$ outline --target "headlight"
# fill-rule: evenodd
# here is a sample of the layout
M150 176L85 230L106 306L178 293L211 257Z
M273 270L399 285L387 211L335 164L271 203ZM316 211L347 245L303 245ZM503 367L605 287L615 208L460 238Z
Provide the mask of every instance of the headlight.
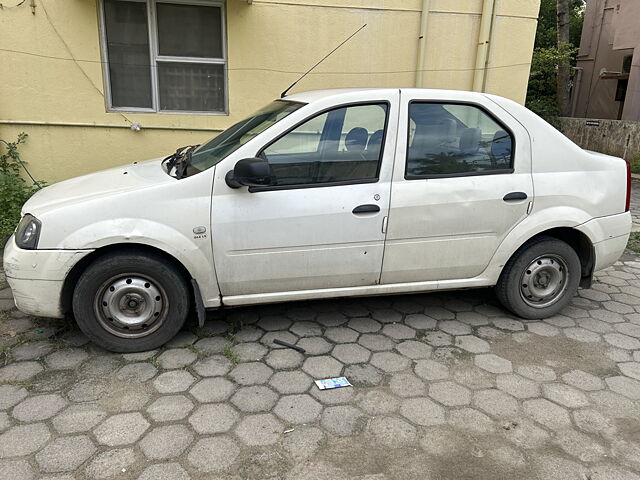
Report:
M26 214L19 223L15 233L15 240L18 247L24 249L36 249L37 247L41 226L41 222L31 215L30 214Z

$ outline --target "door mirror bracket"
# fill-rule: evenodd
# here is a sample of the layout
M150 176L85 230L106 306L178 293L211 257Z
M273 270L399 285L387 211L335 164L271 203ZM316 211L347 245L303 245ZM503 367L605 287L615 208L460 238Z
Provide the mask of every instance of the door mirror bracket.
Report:
M225 177L226 184L231 188L236 189L245 186L269 186L272 182L271 168L268 162L260 158L247 158L239 160L235 165L233 169L228 172Z

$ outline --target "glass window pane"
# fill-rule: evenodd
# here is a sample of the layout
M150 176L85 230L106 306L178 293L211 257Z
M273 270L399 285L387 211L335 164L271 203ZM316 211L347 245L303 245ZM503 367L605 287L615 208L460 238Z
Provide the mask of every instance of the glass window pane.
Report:
M197 64L166 62L158 62L158 73L160 110L201 111L225 111L224 94L224 66L215 64Z
M105 0L104 6L105 12L105 28L109 66L109 73L111 92L111 102L113 107L152 107L151 74L149 42L147 20L146 4L113 0Z
M162 56L206 57L211 58L223 58L221 8L212 6L176 5L178 4L156 3L157 14L159 53Z
M406 170L406 178L430 176L504 171L512 169L512 139L506 129L481 109L470 105L426 103L411 103L409 113L409 137Z
M377 179L385 127L387 108L385 104L344 107L326 112L310 119L285 135L264 150L261 155L270 163L275 185L301 185Z

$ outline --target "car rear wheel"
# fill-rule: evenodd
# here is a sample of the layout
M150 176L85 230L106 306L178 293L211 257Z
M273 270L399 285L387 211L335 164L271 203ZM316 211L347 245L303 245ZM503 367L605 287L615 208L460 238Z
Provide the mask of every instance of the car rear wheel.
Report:
M509 310L521 317L529 319L546 318L555 314L567 305L577 290L581 276L581 265L578 255L570 245L562 241L552 237L541 236L529 242L519 249L504 267L496 287L496 294L501 303Z
M159 256L145 253L115 253L103 256L88 266L79 279L73 294L73 312L80 329L95 343L108 350L119 352L133 352L154 349L169 341L184 325L189 311L189 290L185 279L173 265Z

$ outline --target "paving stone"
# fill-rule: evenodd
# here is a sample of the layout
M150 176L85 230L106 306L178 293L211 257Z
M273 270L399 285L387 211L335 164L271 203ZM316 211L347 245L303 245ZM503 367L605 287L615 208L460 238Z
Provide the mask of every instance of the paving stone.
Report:
M121 368L115 376L120 380L132 383L142 383L152 378L156 375L157 371L156 367L149 363L132 363Z
M259 343L255 342L247 342L243 343L240 343L231 347L236 354L241 362L246 362L259 361L267 354L268 350L265 346Z
M11 385L0 385L0 411L11 407L17 404L27 397L28 392L25 388L17 386Z
M395 342L390 338L380 334L362 334L357 342L364 347L372 351L378 352L383 351L388 351L394 348Z
M616 431L615 425L606 417L600 412L591 408L584 408L572 412L574 422L578 428L588 433L602 434L609 436L614 435Z
M553 369L549 367L537 365L525 365L517 368L517 372L521 375L537 382L548 382L556 380L556 375Z
M549 337L555 336L560 333L559 329L551 325L549 325L543 322L531 322L527 324L527 330L530 332L540 336Z
M148 360L153 357L159 352L158 348L153 350L145 351L146 352L127 353L121 355L124 360L128 362L139 362Z
M376 386L380 383L383 377L382 372L371 365L367 364L360 364L358 365L350 365L345 368L344 372L344 376L348 378L351 384L355 386L366 387Z
M337 312L330 312L326 313L322 313L317 316L317 322L321 324L326 327L335 327L343 324L348 321L347 317L341 313Z
M230 373L230 375L237 384L244 385L254 385L267 383L273 372L273 370L264 364L256 362L246 363L238 364Z
M192 351L186 348L175 348L166 351L159 356L158 356L157 360L163 369L175 369L182 368L192 363L197 359L197 355Z
M460 348L464 350L468 351L472 353L484 353L490 351L490 347L489 343L482 339L472 335L467 335L463 336L459 336L455 338L455 345Z
M431 360L421 360L416 363L414 369L415 373L420 377L425 380L430 380L428 381L445 379L449 377L449 368L445 365L441 363Z
M516 332L518 331L522 331L526 328L523 323L517 320L502 317L500 318L494 318L491 323L498 329Z
M604 333L611 332L614 328L609 323L599 320L592 318L585 318L576 320L576 324L580 327L593 332L598 333Z
M107 396L103 396L101 400L101 405L106 408L109 412L127 412L141 410L149 401L151 397L151 389L146 386L139 386L135 388L131 385L127 385L122 388L111 390Z
M578 432L572 429L567 429L558 433L555 440L558 445L568 454L577 458L582 462L595 462L601 460L606 453L605 449L600 443L596 442L589 436L583 433Z
M266 363L275 370L283 370L297 368L303 364L304 357L301 353L291 349L278 349L270 352L265 359Z
M198 401L203 403L220 402L227 400L235 390L235 385L227 379L220 377L216 377L212 378L206 378L200 381L193 386L190 391L191 395Z
M74 402L89 402L98 400L102 398L106 395L109 388L109 384L106 380L98 378L91 378L77 381L67 393L68 399Z
M9 416L6 412L0 412L0 433L5 431L6 430L11 426L12 422Z
M592 310L589 312L592 317L598 320L604 321L608 323L614 324L620 322L624 322L624 317L620 314L603 309L599 309L597 310Z
M77 405L72 405L53 418L52 423L55 429L59 432L64 434L85 432L91 429L105 418L107 414L102 408L95 404L79 404Z
M511 396L497 389L490 389L486 390L476 391L473 396L473 405L488 414L495 417L502 418L513 418L517 417L519 410L519 406L517 400Z
M640 476L628 470L610 465L598 465L591 468L590 476L590 480L640 480Z
M374 367L386 372L398 372L409 367L410 363L409 359L396 353L390 352L377 352L372 355L370 362Z
M334 346L321 337L308 337L300 339L297 343L297 346L302 347L305 351L305 355L323 355L329 352Z
M428 316L421 314L412 314L406 316L404 323L409 326L419 330L434 330L437 324L437 320Z
M476 433L491 433L495 431L495 425L492 419L485 414L473 408L463 408L450 411L448 423L454 427L463 430L470 430Z
M277 391L284 394L302 393L308 390L312 383L312 379L302 371L291 371L289 372L277 372L270 378L269 385Z
M438 326L440 330L444 331L444 332L454 336L463 335L470 335L472 332L471 327L468 325L456 320L448 320L446 321L441 321Z
M520 448L529 449L536 449L548 445L550 436L545 430L541 428L532 421L526 418L517 418L515 421L506 423L502 427L502 432L506 438Z
M132 448L124 448L122 449L114 449L105 451L96 455L91 461L87 467L86 472L88 477L98 480L106 479L112 477L116 477L120 474L136 461L136 456Z
M591 392L589 394L590 400L602 411L609 415L616 417L624 417L630 415L635 415L637 411L633 401L620 394L606 390L601 391Z
M282 423L275 418L272 414L266 413L267 414L250 415L243 418L236 428L236 434L241 441L246 445L251 446L262 446L271 445L275 443L279 440L280 436L284 430Z
M91 357L81 365L77 371L79 376L84 377L108 377L122 366L122 361L118 358L114 356L101 355L97 356Z
M625 362L623 363L619 363L618 366L623 375L633 378L640 381L640 362Z
M191 450L187 457L190 464L199 471L207 473L212 472L221 472L227 469L233 464L240 453L240 449L235 442L228 438L219 436L217 437L211 437L200 439Z
M476 366L485 370L492 373L510 373L512 370L512 365L510 361L494 354L482 354L480 355L476 355L474 361Z
M274 343L275 338L291 344L296 344L299 340L297 336L287 331L273 331L265 334L259 341L268 347L268 348L273 349L281 349L288 348L281 345Z
M35 360L40 358L50 353L54 348L54 344L48 341L35 341L14 347L11 351L11 356L14 361Z
M428 316L437 320L451 320L455 318L454 313L444 308L437 306L427 306L424 311L424 314Z
M343 366L343 365L331 356L319 356L307 358L304 362L302 369L314 379L320 379L340 376Z
M621 376L607 377L605 381L611 390L627 397L631 399L638 400L640 399L640 382L636 380L627 377Z
M35 478L35 474L30 464L24 460L0 460L0 478L11 480L32 480Z
M138 479L139 480L189 480L191 478L185 469L178 463L163 463L159 464L151 465L144 470Z
M16 425L0 435L0 458L16 457L28 455L39 450L48 442L51 435L47 426L42 423L34 423L36 424Z
M0 382L23 382L30 379L42 371L43 367L38 362L32 361L27 361L23 362L15 362L0 368Z
M350 344L340 344L335 346L331 354L334 357L345 364L354 364L366 362L371 356L371 352L358 344L352 343Z
M166 395L168 396L163 396L154 401L147 409L149 416L155 421L160 422L175 421L184 419L189 414L193 408L193 402L183 395Z
M193 366L194 371L200 376L209 377L226 375L231 369L232 365L230 361L221 355L215 355L196 362Z
M453 382L447 381L446 382L432 383L429 387L429 396L438 402L446 406L459 406L468 405L471 401L471 393L468 389Z
M322 335L322 327L318 324L314 322L306 322L302 321L293 323L289 329L293 333L299 337L311 337L318 336Z
M109 446L117 446L130 444L138 440L149 427L149 424L139 412L114 415L108 418L101 424L93 430L98 443Z
M426 388L424 383L416 376L410 373L399 373L392 375L389 386L393 393L401 397L411 397L424 396L426 393Z
M207 337L198 341L194 344L194 348L199 351L210 354L217 354L222 353L224 349L228 342L225 338L221 337ZM236 333L236 339L238 339L238 335Z
M304 460L314 455L324 441L325 437L324 433L319 428L313 427L297 428L285 436L282 442L283 447L295 460Z
M175 370L173 371L165 372L159 375L153 382L155 389L160 393L173 393L185 391L196 381L195 377L185 370Z
M617 363L620 362L626 362L633 361L633 352L626 350L618 348L612 347L606 348L605 355L606 357Z
M566 373L561 376L562 380L566 383L582 390L589 391L601 390L605 386L603 381L598 377L589 373L579 370L573 370Z
M522 399L531 398L540 396L540 388L538 384L533 381L516 374L502 374L497 376L496 381L497 388L517 398Z
M555 316L547 318L544 321L556 327L561 328L574 327L576 323L573 319L569 318L562 315L555 315Z
M69 437L59 437L49 444L42 450L35 457L41 471L50 473L53 472L59 472L74 471L83 463L94 454L96 448L92 441L86 436L71 436Z
M640 349L640 340L636 338L632 337L619 333L610 333L603 336L604 340L615 347L631 350L636 350Z
M45 357L45 362L48 368L55 369L69 369L78 367L82 362L88 358L87 352L79 348L68 348L53 352Z
M376 389L359 394L357 402L359 407L370 415L375 416L394 413L399 407L399 402L397 397L383 390Z
M347 325L350 328L360 333L373 333L378 331L383 327L380 323L370 318L364 317L357 318L350 319Z
M570 426L571 422L568 412L560 406L545 399L533 399L531 400L526 400L523 404L524 412L535 421L548 428L554 430L562 429Z
M388 324L384 326L382 330L382 334L386 335L394 339L399 340L405 340L414 338L416 335L416 331L413 329L401 323L395 324Z
M373 311L371 316L376 320L380 321L382 323L394 323L402 321L402 314L396 310L383 308L378 308Z
M352 343L358 340L359 334L358 332L349 328L345 327L332 327L325 330L324 336L331 341L337 343Z
M425 426L437 425L445 423L445 410L434 402L426 398L410 398L402 401L399 412L403 416L413 423L418 425Z
M360 410L352 406L345 405L343 406L334 406L326 408L322 414L321 421L321 425L330 433L337 436L346 436L353 435L365 427L365 417Z
M585 406L589 403L586 395L582 392L570 386L557 383L542 384L542 389L544 397L561 405L570 408L577 408Z
M413 340L407 340L396 345L396 350L401 354L406 357L413 359L426 359L430 357L433 350L433 348L425 343L419 341Z
M614 325L615 328L619 333L637 338L640 338L640 325L632 323L619 323ZM13 350L12 353L13 355Z
M478 312L468 311L464 311L466 312L461 312L456 315L456 320L468 325L476 327L489 324L489 320L488 316Z
M243 412L251 413L269 411L272 409L278 399L278 395L272 390L265 386L252 386L240 388L231 398L231 401L237 408Z
M288 318L281 316L266 316L257 321L257 326L258 326L267 331L271 331L286 330L291 326L292 322Z
M322 409L322 405L307 394L300 394L281 397L273 411L276 415L286 422L294 424L305 424L314 422L318 417Z
M214 434L226 432L231 428L238 418L238 414L233 408L226 404L222 403L216 404L207 404L199 406L189 418L189 422L197 433L204 434Z
M326 405L332 405L350 403L355 397L355 388L344 388L325 390L321 390L314 386L311 388L310 393L315 399Z
M170 348L175 348L186 347L194 344L198 337L193 333L186 330L181 331L168 342L165 345L165 347Z
M563 329L565 336L569 338L580 342L587 343L598 343L601 339L600 335L580 327L576 327L574 328L567 328Z
M453 341L453 337L445 332L439 331L434 331L436 332L427 333L424 338L424 341L428 343L434 347L439 347L443 346L452 345Z
M399 418L384 416L380 416L372 419L368 426L368 431L375 442L390 448L397 448L413 444L417 441L417 433L416 428L409 423Z
M474 366L457 368L453 371L453 378L456 382L473 390L482 390L496 387L495 378L493 374Z
M165 460L177 457L182 454L193 440L194 436L192 432L184 425L168 425L155 428L145 435L138 445L141 450L146 457L153 460Z

